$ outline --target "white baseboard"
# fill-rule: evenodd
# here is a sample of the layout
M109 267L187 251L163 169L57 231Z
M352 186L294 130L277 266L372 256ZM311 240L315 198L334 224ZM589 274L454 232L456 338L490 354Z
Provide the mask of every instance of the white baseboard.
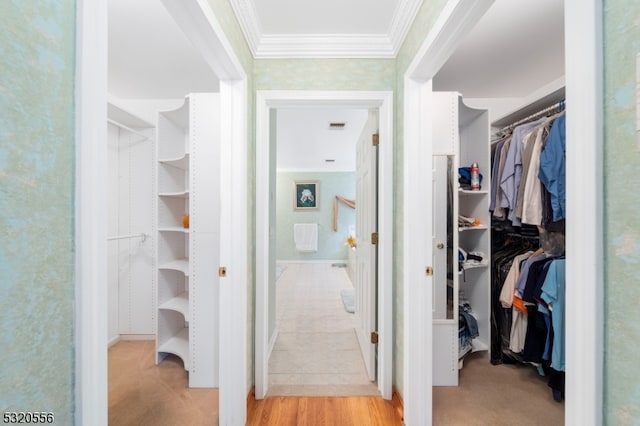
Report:
M273 333L269 341L267 355L268 353L267 359L270 358L272 352L274 347L279 333L277 328L275 328Z
M117 343L121 340L121 337L118 335L112 338L113 339L108 340L108 348L109 348Z
M129 340L133 341L138 340L155 340L157 335L153 334L121 334L120 337L121 340Z
M108 347L110 347L121 341L142 341L155 340L156 337L155 334L121 334L114 337L108 341Z
M276 260L277 265L278 264L283 264L302 263L309 264L316 263L314 264L337 263L348 263L348 259L326 260L304 260L294 259L292 260Z

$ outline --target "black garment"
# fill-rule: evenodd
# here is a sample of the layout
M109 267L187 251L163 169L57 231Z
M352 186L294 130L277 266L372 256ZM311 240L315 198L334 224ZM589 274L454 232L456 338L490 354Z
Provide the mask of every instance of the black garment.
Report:
M543 314L538 311L537 305L527 305L528 317L527 328L524 347L522 355L524 361L536 363L540 364L544 362L543 357L548 332L546 322Z
M492 364L520 362L514 358L509 349L512 317L512 310L503 308L499 299L503 284L510 269L515 256L538 248L539 244L538 239L518 234L521 228L514 228L504 222L492 225L491 282L491 346L490 355ZM527 228L527 232L533 231L537 232L537 228Z

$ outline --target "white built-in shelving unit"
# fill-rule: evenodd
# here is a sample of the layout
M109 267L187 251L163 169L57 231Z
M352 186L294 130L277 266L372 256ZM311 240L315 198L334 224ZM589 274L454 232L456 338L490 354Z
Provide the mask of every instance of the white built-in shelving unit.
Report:
M217 269L219 254L219 169L217 165L220 144L219 99L217 94L199 93L187 96L183 105L175 110L158 112L157 133L156 214L154 225L157 242L157 327L156 346L158 364L169 354L179 356L189 374L189 387L218 387L218 278ZM188 228L183 225L183 215L189 215Z
M489 202L490 196L490 132L488 111L465 106L461 95L455 92L433 92L433 123L434 135L433 160L434 252L433 361L433 385L456 386L458 382L458 373L465 355L470 352L488 350L490 343L490 222ZM470 304L478 324L479 336L472 340L471 346L460 348L458 343L459 331L458 305L462 298ZM458 167L471 167L474 162L478 163L483 178L480 190L460 189L458 181ZM473 263L459 261L458 248L471 252L482 254L482 261ZM479 226L458 227L458 215L479 219Z

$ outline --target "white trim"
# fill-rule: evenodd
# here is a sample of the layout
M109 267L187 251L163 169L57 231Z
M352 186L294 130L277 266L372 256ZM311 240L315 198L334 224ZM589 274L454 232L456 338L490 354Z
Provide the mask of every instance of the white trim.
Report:
M114 345L122 340L121 338L122 337L118 335L109 340L107 344L107 347L110 348Z
M248 379L249 363L249 356L247 352L248 326L247 310L248 306L248 270L249 266L247 257L248 245L248 155L247 82L246 78L235 82L220 81L222 121L231 125L223 127L222 141L229 141L221 145L221 150L223 182L229 182L229 186L222 185L221 202L221 223L230 225L228 228L222 227L220 236L221 240L220 262L227 267L227 277L220 279L220 322L219 421L220 425L244 425L246 421L246 399L249 389Z
M265 213L256 215L256 265L255 368L255 394L257 399L262 399L266 395L268 384L268 320L269 234L269 175L270 171L269 156L269 112L270 108L287 107L323 106L339 108L379 108L380 112L379 215L379 260L378 269L379 293L378 316L379 320L378 371L378 388L385 399L392 399L392 361L393 335L392 306L393 225L393 92L323 91L256 91L256 211Z
M269 341L268 350L268 356L270 357L272 353L275 346L276 341L279 334L279 330L276 328L273 333Z
M394 56L397 56L408 33L423 2L423 0L400 0L399 4L391 21L388 37L393 48Z
M155 334L120 334L117 339L120 341L154 341L156 338Z
M220 80L240 80L246 78L246 74L230 43L226 37L223 29L212 10L207 0L162 0L162 2L178 25L201 55L205 61Z
M75 334L75 425L108 425L107 395L107 308L104 302L107 298L107 216L107 172L105 159L107 155L107 1L95 1L77 0L76 71L76 127L75 144L76 148L75 213Z
M249 0L229 0L239 24L243 32L253 56L255 57L260 41L262 31L260 27L259 20L253 1Z
M278 259L275 263L296 264L323 264L340 263L344 263L348 262L348 259L338 259L332 260L328 259L314 260L304 260L296 259L288 260Z
M393 58L397 55L388 36L372 34L373 35L263 35L260 39L260 43L255 52L255 58L325 58Z
M404 371L404 420L407 425L429 424L432 417L432 354L431 345L433 332L432 321L432 310L424 307L432 305L431 283L433 279L425 274L425 267L432 264L432 247L427 233L430 228L423 212L430 212L432 203L428 194L422 192L426 187L419 182L430 182L432 178L427 173L427 160L431 154L431 123L429 111L429 103L423 97L430 99L431 82L421 83L405 77L405 99L404 104L405 118L404 133L405 149L403 162L404 184L404 194L420 194L413 197L411 205L404 205L404 233L414 235L424 235L425 238L403 238L404 254L404 355Z
M571 302L566 305L566 361L567 369L566 380L565 425L598 425L603 423L604 281L603 172L603 19L602 2L598 0L565 0L565 55L567 110L566 115L567 155L566 184L567 192L566 251L568 255L566 262L566 300Z
M479 20L494 2L496 0L449 0L409 66L405 76L420 81L430 80L441 68L467 33Z
M253 2L249 0L230 0L231 4L253 56L260 59L269 58L395 58L399 51L406 37L423 0L400 0L386 34L355 35L345 34L264 34L260 25L259 18Z

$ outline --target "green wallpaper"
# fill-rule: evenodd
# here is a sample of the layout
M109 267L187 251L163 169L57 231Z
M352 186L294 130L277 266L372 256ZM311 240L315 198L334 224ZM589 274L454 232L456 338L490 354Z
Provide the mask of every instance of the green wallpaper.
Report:
M605 88L604 99L605 121L604 173L605 237L605 371L604 401L605 423L613 425L640 425L640 369L638 365L638 351L640 347L640 314L637 309L640 299L640 198L635 194L634 181L640 174L640 142L636 129L636 71L636 56L640 51L640 3L615 0L604 0L604 32Z
M355 225L355 211L343 205L339 205L338 224L338 232L333 232L333 201L337 195L350 199L355 199L355 172L316 173L308 172L301 173L279 172L277 176L276 203L277 208L276 213L277 220L276 227L276 260L300 260L304 261L321 260L347 260L348 256L347 248L345 244L350 224ZM317 210L307 211L294 211L293 206L293 182L297 180L317 180L319 184L318 196L319 202ZM318 223L318 251L314 253L305 253L297 251L294 244L293 227L294 223Z
M75 0L45 1L4 0L0 4L0 129L0 271L1 296L0 301L2 364L0 372L0 411L44 411L54 413L56 424L72 425L74 412L74 343L73 320L74 286L74 196L73 182L74 164L74 87Z
M211 7L226 36L233 48L247 75L250 75L253 67L253 58L243 33L229 0L208 0Z
M395 86L395 60L390 59L255 59L254 77L256 90L382 90L393 90Z

